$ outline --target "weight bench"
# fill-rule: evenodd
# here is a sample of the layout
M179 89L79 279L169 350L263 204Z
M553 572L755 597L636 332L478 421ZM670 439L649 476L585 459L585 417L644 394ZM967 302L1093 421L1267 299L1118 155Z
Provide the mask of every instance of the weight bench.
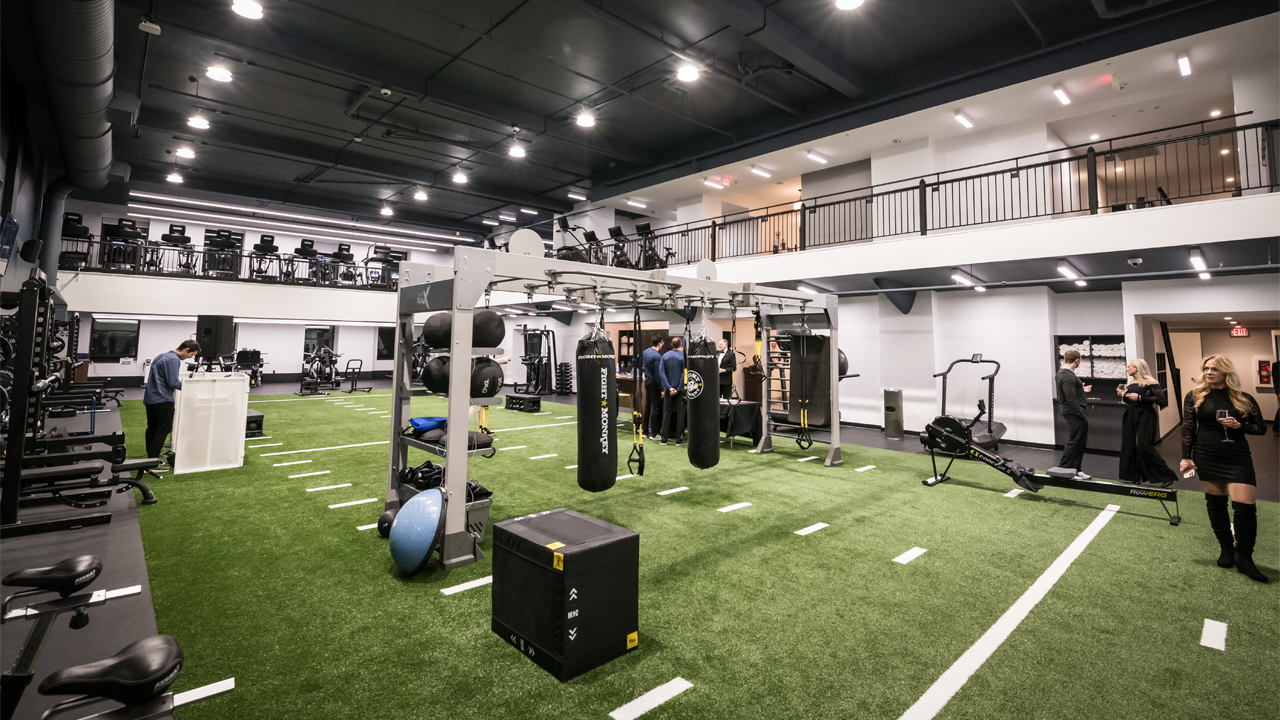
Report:
M112 492L123 493L135 487L142 493L142 505L154 505L158 500L141 478L144 473L159 478L153 470L161 464L157 458L145 458L113 463L98 459L69 464L26 468L21 471L20 507L60 504L79 509L89 509L104 506L109 500ZM110 512L32 523L18 522L0 527L0 537L31 534L59 529L68 529L111 522ZM137 477L130 477L128 473L137 473Z

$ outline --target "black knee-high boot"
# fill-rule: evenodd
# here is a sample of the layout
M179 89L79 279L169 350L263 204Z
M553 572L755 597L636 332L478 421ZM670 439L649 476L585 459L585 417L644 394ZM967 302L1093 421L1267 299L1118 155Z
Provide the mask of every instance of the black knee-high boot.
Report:
M1235 547L1231 527L1231 519L1228 510L1228 497L1224 495L1205 494L1208 515L1211 527L1220 545L1221 552L1217 563L1220 567L1229 568L1235 564Z
M1232 501L1233 506L1236 538L1235 560L1238 572L1246 575L1252 579L1264 583L1268 582L1268 577L1258 570L1252 559L1257 530L1257 520L1256 505Z

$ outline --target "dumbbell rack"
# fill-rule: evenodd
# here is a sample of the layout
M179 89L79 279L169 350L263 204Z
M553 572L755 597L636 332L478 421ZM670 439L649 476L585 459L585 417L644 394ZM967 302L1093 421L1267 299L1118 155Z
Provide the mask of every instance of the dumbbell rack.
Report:
M566 362L558 363L556 370L555 391L557 395L569 395L574 393L573 388L573 383L572 366Z

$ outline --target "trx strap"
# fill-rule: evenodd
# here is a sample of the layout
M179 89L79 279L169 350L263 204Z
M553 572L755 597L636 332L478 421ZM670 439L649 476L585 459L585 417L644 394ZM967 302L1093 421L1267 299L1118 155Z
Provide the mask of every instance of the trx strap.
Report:
M641 324L638 299L633 299L634 305L633 334L633 363L638 371L635 375L635 391L631 397L633 434L633 446L627 462L629 472L638 476L643 476L645 467L642 399L644 398L645 388L643 358L641 344Z
M813 444L808 425L808 406L809 400L804 385L806 353L805 349L807 344L805 340L808 333L806 309L802 303L801 312L801 334L793 336L791 352L792 384L790 399L799 403L800 417L800 427L797 434L796 441L801 450L808 450ZM799 351L797 356L796 339L799 338Z
M489 406L481 406L480 411L479 425L478 429L480 433L487 435L491 435L491 434L487 426L488 422Z
M736 370L730 372L730 389L728 397L726 400L730 406L735 406L741 402L741 398L737 391L735 379ZM736 342L736 303L732 298L730 304L731 326L731 330L730 334L731 342ZM726 353L735 353L735 360L737 352L735 348L731 346L726 348ZM735 361L735 368L737 367L737 362Z

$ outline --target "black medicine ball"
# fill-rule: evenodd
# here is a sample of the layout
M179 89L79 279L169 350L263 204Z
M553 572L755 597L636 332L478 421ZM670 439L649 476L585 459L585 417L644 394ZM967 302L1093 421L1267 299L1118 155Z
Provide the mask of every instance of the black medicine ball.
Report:
M484 348L496 348L501 346L506 334L504 322L499 314L492 310L485 309L476 311L473 317L473 337L472 341L473 347Z
M449 381L449 356L437 356L429 361L426 365L423 374L423 381L426 388L433 393L444 393L448 391Z
M473 371L471 377L470 387L471 397L476 398L484 398L496 396L501 389L504 381L504 375L501 365L490 358L481 357L473 360Z
M428 347L436 349L448 349L451 333L451 325L452 319L450 313L442 312L428 317L423 326L422 340Z

